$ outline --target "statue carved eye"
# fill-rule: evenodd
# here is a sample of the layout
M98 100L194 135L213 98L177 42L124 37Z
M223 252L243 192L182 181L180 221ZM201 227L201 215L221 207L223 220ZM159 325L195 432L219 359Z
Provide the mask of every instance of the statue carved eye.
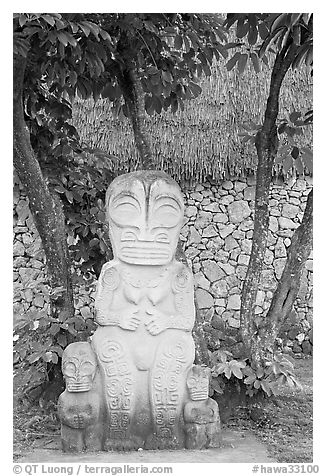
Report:
M188 380L188 386L191 388L196 386L197 382L196 378L192 377L191 376Z
M80 374L84 376L91 375L93 372L95 367L93 363L89 361L85 361L87 362L83 362L80 367Z
M76 376L76 372L77 370L75 364L72 362L67 362L64 366L64 373L66 376L71 378Z
M128 224L133 221L140 213L140 205L137 199L131 195L123 193L119 195L114 199L110 205L109 210L112 219L119 224L124 225Z
M178 201L171 197L166 196L162 196L156 199L152 212L153 220L155 227L162 227L171 228L177 225L182 217L182 211L180 205Z

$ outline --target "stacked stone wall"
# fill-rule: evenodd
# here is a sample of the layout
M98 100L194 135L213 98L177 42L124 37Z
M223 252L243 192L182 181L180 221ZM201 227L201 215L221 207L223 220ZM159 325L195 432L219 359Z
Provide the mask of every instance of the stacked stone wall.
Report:
M241 344L239 336L240 298L242 286L249 261L253 231L253 216L255 189L255 180L250 176L244 179L227 180L219 183L209 183L199 184L191 189L185 189L186 221L181 233L187 257L194 273L198 306L204 317L206 335L212 350L222 346L231 347L234 354L241 353ZM293 179L284 184L275 182L271 190L270 201L270 220L268 242L260 286L254 311L256 320L263 319L267 311L278 280L282 273L286 259L286 251L291 241L291 236L301 221L309 191L312 185L310 180ZM29 211L28 200L17 183L14 188L14 311L15 315L49 309L49 291L44 270L45 259L38 234ZM286 351L299 355L312 353L312 255L305 266L297 299L293 310L282 328L279 343ZM76 312L88 318L93 311L94 294L79 288L75 297Z
M204 316L205 328L212 350L221 344L233 348L233 354L242 353L238 329L240 325L240 299L242 286L249 263L254 224L253 217L255 190L255 180L250 176L246 179L228 180L218 184L214 183L198 184L193 191L189 190L185 192L187 221L182 230L186 253L194 273L198 305ZM254 311L256 320L263 319L269 307L277 282L280 278L286 261L287 249L294 231L299 225L302 219L308 194L312 186L311 180L293 179L286 183L275 182L270 192L270 219L268 240L261 280ZM280 346L289 352L296 354L310 354L312 350L312 254L305 266L297 299L293 310L283 326L280 335Z

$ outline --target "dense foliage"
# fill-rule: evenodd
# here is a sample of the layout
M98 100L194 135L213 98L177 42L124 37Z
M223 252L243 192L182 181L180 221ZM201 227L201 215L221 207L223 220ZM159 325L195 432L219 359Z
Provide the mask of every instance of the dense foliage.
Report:
M113 175L104 158L98 150L91 160L84 155L77 131L71 124L72 103L76 95L83 99L105 97L110 99L117 114L129 115L128 101L132 95L126 87L126 77L136 71L144 95L146 112L150 114L163 110L183 108L184 101L197 96L201 90L196 81L203 74L209 75L213 59L225 54L222 43L227 40L218 15L192 14L46 14L22 13L14 15L14 63L24 75L22 91L19 98L19 86L15 84L17 100L23 102L24 121L28 127L29 139L45 180L37 185L47 193L48 187L53 198L49 203L49 210L61 198L68 228L68 241L73 264L73 281L85 284L86 272L98 274L101 264L110 256L110 246L103 221L103 207L104 193ZM37 382L58 367L63 349L70 341L82 338L92 327L87 316L69 316L59 313L48 316L44 313L22 316L15 330L15 360L23 363L26 370L25 376L27 381ZM66 293L62 285L48 291L51 298ZM27 189L27 197L33 203L32 189ZM21 143L17 149L25 150Z

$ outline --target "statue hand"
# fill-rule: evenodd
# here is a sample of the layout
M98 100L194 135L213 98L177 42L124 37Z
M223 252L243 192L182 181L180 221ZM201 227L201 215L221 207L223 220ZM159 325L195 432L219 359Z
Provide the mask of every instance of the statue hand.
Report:
M148 332L152 335L156 335L160 333L168 328L168 316L154 307L152 306L146 310L148 317L145 322L145 326Z
M137 316L138 310L138 306L134 305L130 305L127 309L121 311L120 321L119 322L119 326L124 329L131 330L136 330L141 321L140 317Z

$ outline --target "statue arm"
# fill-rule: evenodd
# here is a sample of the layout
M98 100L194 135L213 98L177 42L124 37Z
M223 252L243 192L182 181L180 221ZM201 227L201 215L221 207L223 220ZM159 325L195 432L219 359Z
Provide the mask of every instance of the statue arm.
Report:
M181 292L175 295L175 307L177 311L176 315L170 316L168 320L169 328L182 329L182 330L191 331L194 325L195 320L195 316L194 299L193 293L189 292Z
M114 294L120 285L120 276L118 271L115 266L112 265L112 261L103 266L99 279L95 302L96 316L96 321L99 325L106 326L118 326L124 329L131 330L136 330L140 322L140 318L137 314L138 310L137 306L131 303L122 310L116 309L112 311L112 307Z
M112 311L111 309L114 293L118 286L120 281L119 276L118 270L110 263L105 263L101 271L97 287L95 302L96 316L96 322L101 325L119 325L120 317L118 313Z
M194 286L192 274L188 268L183 264L182 264L172 283L172 287L174 294L174 300L176 312L175 315L170 316L169 321L169 328L183 329L184 330L191 331L194 325L195 319L194 294Z

